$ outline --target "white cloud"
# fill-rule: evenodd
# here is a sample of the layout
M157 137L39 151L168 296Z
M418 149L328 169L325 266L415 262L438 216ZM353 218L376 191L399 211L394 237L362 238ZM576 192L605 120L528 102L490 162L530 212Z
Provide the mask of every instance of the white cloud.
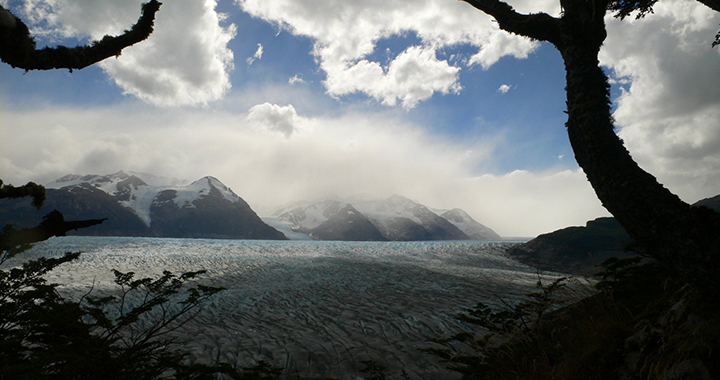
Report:
M247 61L248 66L252 65L253 64L255 60L261 59L263 54L263 45L259 43L257 45L258 48L252 57L247 58L246 63Z
M2 162L2 179L10 183L23 183L31 180L47 182L69 173L108 173L123 169L191 179L213 174L243 197L260 214L270 214L280 205L300 199L310 199L333 193L342 196L362 194L383 198L397 192L437 208L461 207L502 235L529 236L580 223L604 213L581 172L573 171L543 173L515 172L504 175L474 175L472 169L480 161L490 159L494 146L489 143L449 142L427 133L419 126L408 122L395 113L367 115L348 113L331 117L298 115L294 107L260 104L250 110L248 120L235 113L187 109L169 113L122 107L95 109L46 108L25 112L5 111L3 115ZM255 122L267 122L266 127L283 134L301 125L303 133L294 133L290 140L251 125Z
M288 83L291 85L297 84L298 83L303 84L307 82L298 75L294 75L293 77L289 78Z
M440 0L411 1L407 0L371 0L320 2L313 0L236 0L247 13L273 23L294 34L308 36L315 40L314 53L321 69L328 75L324 83L330 95L340 96L357 92L365 93L388 105L400 103L406 107L411 107L435 93L456 93L460 87L458 80L458 68L435 58L435 50L440 47L467 44L477 46L480 51L469 60L471 64L477 63L487 68L505 54L523 58L538 45L534 42L499 30L490 18L465 3ZM422 46L410 47L386 65L367 58L375 49L376 43L384 38L406 34L413 31L422 40ZM522 1L513 5L522 10L559 12L557 1L545 0L541 1ZM424 86L412 86L401 76L412 72L413 77L430 78L430 83Z
M720 87L716 85L720 80L720 50L710 46L720 23L720 15L696 1L686 0L657 2L654 13L641 20L627 19L623 21L608 18L609 35L601 53L601 62L613 69L615 76L622 80L629 80L629 87L621 96L614 116L621 129L619 133L634 158L646 169L658 177L659 181L688 201L693 201L720 193Z
M461 89L458 79L459 68L451 66L445 61L441 61L436 58L434 49L417 46L411 46L399 55L390 64L386 70L377 63L366 60L362 60L351 66L341 63L335 66L326 65L328 79L324 82L330 95L339 96L357 92L363 92L379 100L384 104L395 106L399 100L405 108L413 108L419 101L429 98L434 92L449 93L458 93Z
M505 94L511 90L511 86L507 84L502 84L498 89L497 91L503 94Z
M299 129L302 129L307 123L306 119L298 115L293 105L281 106L274 104L264 103L251 107L248 111L246 121L253 126L284 134L288 138Z
M227 47L228 42L235 36L235 25L220 26L223 16L215 12L216 0L175 0L163 4L156 16L155 30L148 40L125 49L120 57L104 61L100 65L126 93L136 96L152 104L163 106L190 105L202 105L221 98L230 88L229 73L233 68L233 53ZM140 14L142 0L110 0L104 1L82 0L26 0L24 17L31 22L36 22L34 31L47 35L90 37L96 40L107 34L114 35L119 34L136 22Z

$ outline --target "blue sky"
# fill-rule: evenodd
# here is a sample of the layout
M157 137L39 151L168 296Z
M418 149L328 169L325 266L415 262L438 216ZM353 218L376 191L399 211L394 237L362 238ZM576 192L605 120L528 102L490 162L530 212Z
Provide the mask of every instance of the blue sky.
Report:
M47 182L66 174L106 174L120 170L144 172L192 180L212 174L231 187L260 214L269 214L287 202L331 195L377 197L399 193L435 208L461 207L503 236L531 236L606 215L574 160L564 128L564 68L555 48L498 31L491 19L466 4L452 0L321 2L310 0L166 0L158 14L155 33L148 40L103 63L79 71L25 72L0 65L0 178L9 183ZM599 58L612 79L618 130L635 159L689 203L720 193L720 85L720 49L710 49L720 17L694 1L663 0L647 19L619 21L608 16L609 36ZM73 44L124 30L137 19L141 1L1 0L1 4L29 22L41 44ZM519 11L559 12L557 1L509 1Z

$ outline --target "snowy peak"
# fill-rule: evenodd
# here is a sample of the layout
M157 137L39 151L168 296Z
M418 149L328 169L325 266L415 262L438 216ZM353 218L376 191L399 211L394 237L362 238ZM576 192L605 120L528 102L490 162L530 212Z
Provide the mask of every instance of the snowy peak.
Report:
M454 223L432 211L425 206L400 195L394 195L386 199L354 202L345 202L332 199L313 202L299 202L276 212L272 223L285 224L286 228L296 232L303 232L313 238L321 240L359 240L362 236L369 240L392 240L396 241L423 240L495 239L500 237L491 230L474 221L468 214L459 209L448 216L461 218L460 222ZM489 231L486 235L475 233L475 229L483 229ZM470 224L472 228L465 227ZM472 235L466 234L468 230ZM376 236L379 231L380 237Z
M358 207L366 214L376 214L390 216L396 216L413 217L414 214L410 211L420 207L425 207L405 197L395 194L384 200L373 200L361 202L357 202Z
M178 208L194 208L197 200L207 197L216 196L224 199L232 203L244 202L234 192L215 177L207 176L188 184L184 181L173 178L161 177L143 173L136 173L128 174L122 170L112 174L104 175L80 175L70 174L49 183L45 187L54 189L69 188L70 192L75 186L90 186L100 190L116 198L121 205L130 209L148 226L152 224L151 215L152 205L173 201Z
M190 183L172 178L160 177L148 174L120 171L109 175L67 175L47 184L61 212L75 211L87 218L107 217L118 222L118 227L111 231L107 229L104 233L111 235L145 236L239 239L287 239L283 234L264 223L245 201L215 177L207 176ZM127 227L134 223L134 228Z
M425 206L400 195L394 195L384 200L358 203L357 208L366 215L372 221L388 240L461 240L470 238L448 221L433 212Z
M69 174L44 185L47 188L58 188L70 185L80 183L78 182L82 177L81 175Z
M440 214L441 216L457 227L472 239L487 240L498 240L502 238L491 229L481 224L472 218L471 216L461 209L456 208Z
M130 176L125 179L120 181L115 184L116 190L114 194L120 201L128 201L132 197L133 193L138 191L142 186L148 186L142 179L134 176Z
M464 223L472 219L469 214L459 208L455 208L446 212L439 214L449 221L453 223Z
M372 222L348 203L343 207L314 229L309 234L311 238L319 240L365 241L382 241L387 240Z
M147 184L151 186L182 186L187 185L190 181L184 179L180 179L173 177L156 176L156 175L145 173L140 172L128 171L128 174L137 177L141 179Z
M192 207L192 205L196 200L213 195L220 196L232 203L240 202L241 198L234 193L231 189L215 178L210 176L206 176L186 186L176 186L164 188L166 190L175 190L176 195L174 200L178 207Z
M56 189L83 184L89 184L97 188L100 188L105 191L105 189L113 188L115 184L129 178L129 175L121 171L116 173L105 175L84 175L84 176L73 174L66 175L49 183L45 184L45 188L51 188Z
M335 200L324 200L315 203L303 202L304 206L298 206L280 213L277 217L278 221L289 225L295 231L299 231L308 232L315 228L332 217L348 204Z

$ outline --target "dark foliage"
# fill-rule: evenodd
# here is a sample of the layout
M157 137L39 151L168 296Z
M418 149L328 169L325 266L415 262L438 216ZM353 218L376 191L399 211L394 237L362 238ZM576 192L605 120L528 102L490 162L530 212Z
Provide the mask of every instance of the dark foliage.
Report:
M0 270L0 334L3 338L0 344L0 377L18 379L52 378L57 379L152 379L168 373L186 373L194 368L184 365L185 354L177 351L176 341L167 336L191 318L199 305L221 289L198 284L187 285L203 272L191 272L176 276L168 271L158 278L134 279L134 274L115 271L115 282L120 289L118 294L98 298L89 294L78 300L65 298L58 293L56 284L48 284L44 277L50 271L79 257L79 253L68 253L59 258L41 258L24 262L22 266ZM207 366L216 373L240 374L226 366ZM14 255L5 253L3 263Z
M427 351L447 361L449 369L462 373L465 379L602 379L718 378L720 367L713 355L720 347L720 320L718 306L691 287L669 276L666 268L655 261L637 257L628 259L611 259L606 262L599 283L574 295L587 295L568 304L565 291L570 289L568 281L561 279L548 286L538 284L540 291L531 294L516 306L507 304L500 310L495 310L484 304L479 304L458 317L479 330L458 333L449 338L434 340L441 347Z
M1 179L0 182L0 199L4 199L8 198L15 199L29 196L32 197L32 205L38 209L42 208L41 207L46 198L45 188L33 182L30 182L21 187L15 187L11 185L5 185Z
M539 291L528 294L525 300L514 305L500 299L505 308L496 310L484 303L479 303L474 307L458 315L458 319L472 326L478 326L483 333L479 337L475 331L460 332L448 338L431 340L443 347L423 350L439 357L448 363L449 369L463 374L473 379L488 379L499 378L508 368L498 364L513 355L517 347L510 348L512 344L518 344L525 349L531 346L533 336L543 325L546 313L566 303L567 278L563 277L555 280L550 285L544 285L540 278L537 283Z
M166 271L157 278L136 278L133 272L124 273L114 269L116 291L100 297L90 292L77 299L61 296L57 284L48 283L45 277L49 272L80 257L80 253L68 253L58 258L40 258L19 263L22 253L31 247L31 243L46 239L51 235L31 241L16 238L24 232L7 225L0 235L0 379L146 379L167 378L190 379L217 379L219 375L234 379L275 379L282 371L263 362L241 371L226 363L202 364L186 364L187 354L181 350L181 342L170 335L193 318L202 303L223 289L197 283L197 279L204 271L188 272L178 275Z
M611 1L608 5L608 10L616 12L615 16L623 19L631 15L632 13L637 12L636 18L642 18L649 14L653 13L652 6L659 0L621 0L617 1Z

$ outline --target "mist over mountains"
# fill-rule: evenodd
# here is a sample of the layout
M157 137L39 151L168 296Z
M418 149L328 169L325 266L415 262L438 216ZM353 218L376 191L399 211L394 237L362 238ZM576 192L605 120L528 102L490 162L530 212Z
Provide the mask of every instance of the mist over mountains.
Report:
M330 240L343 240L412 241L435 240L494 240L502 238L489 228L476 221L465 212L459 209L434 211L421 204L399 195L394 195L388 198L379 200L350 201L334 199L327 199L314 202L299 202L276 211L272 218L263 218L266 222L282 231L305 234L311 239Z
M207 176L193 182L141 173L119 171L108 175L67 175L45 185L47 200L40 210L34 209L26 199L0 200L0 220L17 227L34 227L49 211L58 210L69 220L108 218L103 224L74 232L78 235L170 237L181 238L258 239L299 239L367 241L456 240L477 239L484 240L501 239L495 232L479 223L462 210L434 210L399 195L394 195L386 199L350 203L338 199L313 202L300 202L277 211L272 217L261 219L244 200L216 178Z

